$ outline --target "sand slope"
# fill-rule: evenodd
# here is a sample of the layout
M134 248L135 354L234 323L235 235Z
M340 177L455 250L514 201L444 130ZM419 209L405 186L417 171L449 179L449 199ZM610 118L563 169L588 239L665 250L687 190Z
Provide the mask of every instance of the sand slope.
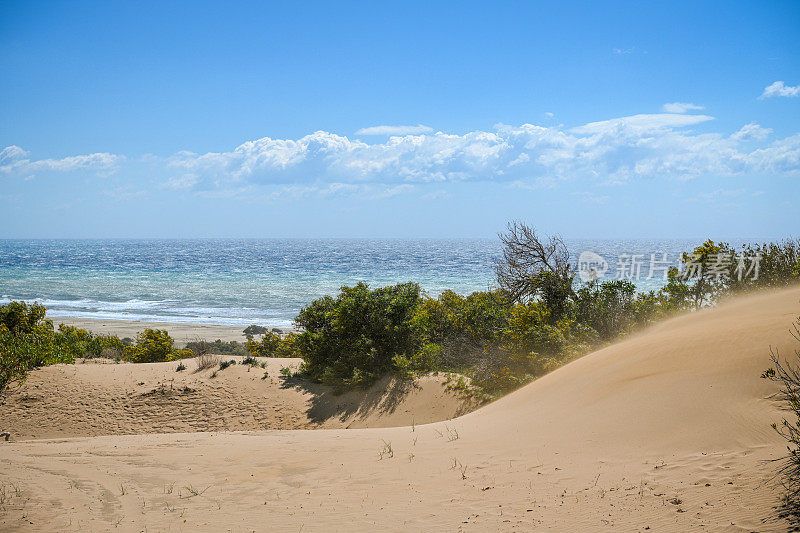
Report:
M764 461L781 455L786 448L768 425L781 417L773 398L776 386L758 377L768 365L769 344L788 354L794 345L787 329L800 311L800 288L739 299L714 310L673 319L621 343L589 355L488 406L454 420L413 427L334 430L136 435L20 442L0 446L6 500L0 524L6 530L255 531L359 531L363 530L526 531L534 529L561 531L781 531L787 525L769 518L779 493L770 478L775 466Z

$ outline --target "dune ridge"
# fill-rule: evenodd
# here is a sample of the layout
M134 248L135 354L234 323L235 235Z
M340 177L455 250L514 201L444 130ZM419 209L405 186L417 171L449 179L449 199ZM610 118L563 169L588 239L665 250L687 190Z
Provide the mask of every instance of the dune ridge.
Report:
M2 443L0 451L5 487L13 486L0 521L4 530L243 531L441 530L452 531L587 531L610 530L637 531L785 531L788 525L772 516L779 497L772 460L783 455L786 446L768 425L781 417L774 384L758 377L769 365L770 344L788 356L795 345L788 328L800 313L800 288L742 297L714 309L669 320L617 344L588 355L487 406L453 420L421 425L387 428L130 435Z

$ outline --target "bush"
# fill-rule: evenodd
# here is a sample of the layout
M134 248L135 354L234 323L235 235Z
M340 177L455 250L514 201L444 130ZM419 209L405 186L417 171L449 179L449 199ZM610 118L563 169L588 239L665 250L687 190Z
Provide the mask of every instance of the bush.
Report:
M0 328L5 330L16 336L28 334L36 334L53 331L52 320L45 319L46 309L43 305L36 303L29 305L25 302L17 301L12 301L7 304L0 306Z
M124 353L125 346L121 340L115 336L101 335L95 335L86 330L65 325L61 323L58 328L58 332L64 342L68 345L71 352L77 357L91 358L103 356L104 353Z
M762 374L762 378L766 378L776 382L780 385L780 398L785 408L791 415L791 420L783 419L780 424L773 423L772 426L787 442L788 455L783 458L779 473L785 490L782 514L792 522L794 532L800 524L800 366L794 365L788 361L781 361L778 352L770 350L773 367ZM800 342L800 319L799 317L792 331L793 336ZM795 361L800 360L800 350L795 349Z
M197 356L206 354L229 355L236 355L243 356L247 354L247 349L242 343L235 341L225 342L219 339L212 342L201 340L191 341L186 344L186 348L191 350Z
M317 300L301 311L295 322L305 330L297 336L296 343L304 359L302 371L314 379L338 388L366 386L383 374L394 369L394 357L417 353L421 345L413 333L411 322L414 312L420 301L420 289L416 283L408 283L371 290L364 282L352 287L343 287L336 298L326 297Z
M786 286L800 282L800 239L788 239L783 241L742 246L741 253L749 257L761 256L758 267L758 277L752 280L753 276L742 276L741 280L735 270L738 266L738 262L734 260L729 273L730 280L729 289L736 291L752 288L769 287L774 288Z
M269 357L298 357L296 342L297 334L290 333L284 337L272 332L267 331L262 336L261 341L255 341L251 335L247 335L247 340L245 347L248 353L256 356Z
M444 350L442 346L435 344L429 343L424 345L420 351L410 357L403 355L396 355L393 359L393 364L399 376L403 378L411 378L415 372L426 372L434 369L438 367Z
M269 331L267 327L255 325L251 325L246 328L243 331L246 336L250 336L261 335L265 334Z
M41 305L36 303L29 306L24 302L13 301L0 307L0 391L12 384L21 383L30 369L42 366L59 363L73 363L75 357L62 337L53 331L52 321L45 319L46 309Z
M634 324L633 306L635 299L635 287L633 282L622 280L599 283L593 282L577 291L575 310L576 319L596 331L601 339L606 340L613 338L621 333L629 331Z
M66 345L60 342L58 338L52 331L46 332L12 334L8 329L0 328L0 392L13 383L22 383L28 370L43 366L60 363L74 363L75 358Z
M128 346L124 348L124 357L128 360L135 363L145 363L171 361L194 357L194 352L189 349L177 349L173 348L173 340L166 330L150 329L146 329L137 335L136 342L133 346Z

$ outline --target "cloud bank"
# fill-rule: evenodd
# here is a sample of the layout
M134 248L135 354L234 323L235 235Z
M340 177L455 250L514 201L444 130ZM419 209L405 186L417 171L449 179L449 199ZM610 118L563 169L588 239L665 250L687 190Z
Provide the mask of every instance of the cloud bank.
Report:
M713 124L711 115L663 113L643 114L590 123L576 127L498 124L492 131L473 131L462 134L436 133L397 135L378 143L370 143L321 130L297 139L261 138L244 143L230 151L199 153L183 151L166 158L142 158L135 160L111 154L90 154L57 159L31 160L28 153L14 145L0 152L0 176L23 176L45 171L58 172L82 170L102 173L118 170L118 174L141 180L141 176L159 176L157 186L163 190L192 191L210 195L251 194L260 187L269 186L283 195L338 194L368 191L389 196L413 191L416 184L445 184L468 181L490 181L525 188L556 184L559 180L588 179L603 183L622 183L630 180L660 178L686 180L696 178L741 175L800 176L800 134L770 141L771 130L753 122L730 134L697 131ZM140 165L149 165L145 172Z

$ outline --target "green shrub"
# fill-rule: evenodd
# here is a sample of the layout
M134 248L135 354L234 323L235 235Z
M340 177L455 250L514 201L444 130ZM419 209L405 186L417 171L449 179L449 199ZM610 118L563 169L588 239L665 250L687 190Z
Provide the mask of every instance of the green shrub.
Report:
M52 320L45 319L46 309L42 304L34 303L29 306L26 302L18 301L12 301L7 304L0 306L0 329L5 329L13 335L36 334L53 330Z
M297 357L295 343L297 335L292 332L283 338L279 334L267 331L262 336L260 341L255 341L252 335L247 335L247 339L245 346L247 352L255 356L268 357Z
M137 335L136 342L133 346L128 346L124 347L124 358L135 363L145 363L171 361L187 358L191 358L195 356L194 352L188 348L180 349L173 348L173 340L166 330L152 329L146 329Z
M70 326L61 323L57 329L62 341L68 345L70 351L77 357L93 358L103 356L104 352L112 351L121 354L124 352L125 346L121 340L116 336L104 335L95 335L86 330Z
M735 271L738 266L738 262L735 258L729 270L730 283L727 288L733 291L739 291L754 288L768 287L773 288L786 286L800 282L800 239L789 239L779 242L775 242L744 245L739 253L749 257L761 256L758 265L758 275L755 280L753 275L740 275Z
M393 365L399 376L406 378L411 378L415 372L426 372L437 368L443 352L443 347L436 344L428 343L422 346L420 351L409 357L405 355L396 355L393 359Z
M413 333L411 322L414 312L420 301L420 289L416 283L408 283L371 290L364 282L352 287L343 287L337 298L325 297L315 301L301 311L295 322L305 331L297 336L296 343L304 361L302 371L314 379L338 388L366 386L383 374L394 369L394 357L416 353L421 345Z
M46 308L37 303L30 306L24 302L13 301L0 307L0 391L12 384L21 383L30 369L42 366L59 363L73 363L75 357L62 337L53 331L52 321L45 319Z
M208 354L227 355L234 355L243 356L248 353L244 344L234 341L225 342L219 339L212 342L201 340L191 341L186 344L186 348L192 350L196 357L197 356Z
M60 363L74 363L75 357L69 350L68 346L60 342L58 338L52 331L46 332L13 334L5 328L0 328L0 392L8 385L22 382L28 370L42 366Z
M576 320L590 327L597 332L601 339L607 340L629 330L634 324L633 307L636 293L634 283L624 280L618 280L599 283L593 282L577 291L575 305L575 314Z
M256 325L251 325L246 328L243 331L246 336L250 336L261 335L265 334L269 331L267 327Z

